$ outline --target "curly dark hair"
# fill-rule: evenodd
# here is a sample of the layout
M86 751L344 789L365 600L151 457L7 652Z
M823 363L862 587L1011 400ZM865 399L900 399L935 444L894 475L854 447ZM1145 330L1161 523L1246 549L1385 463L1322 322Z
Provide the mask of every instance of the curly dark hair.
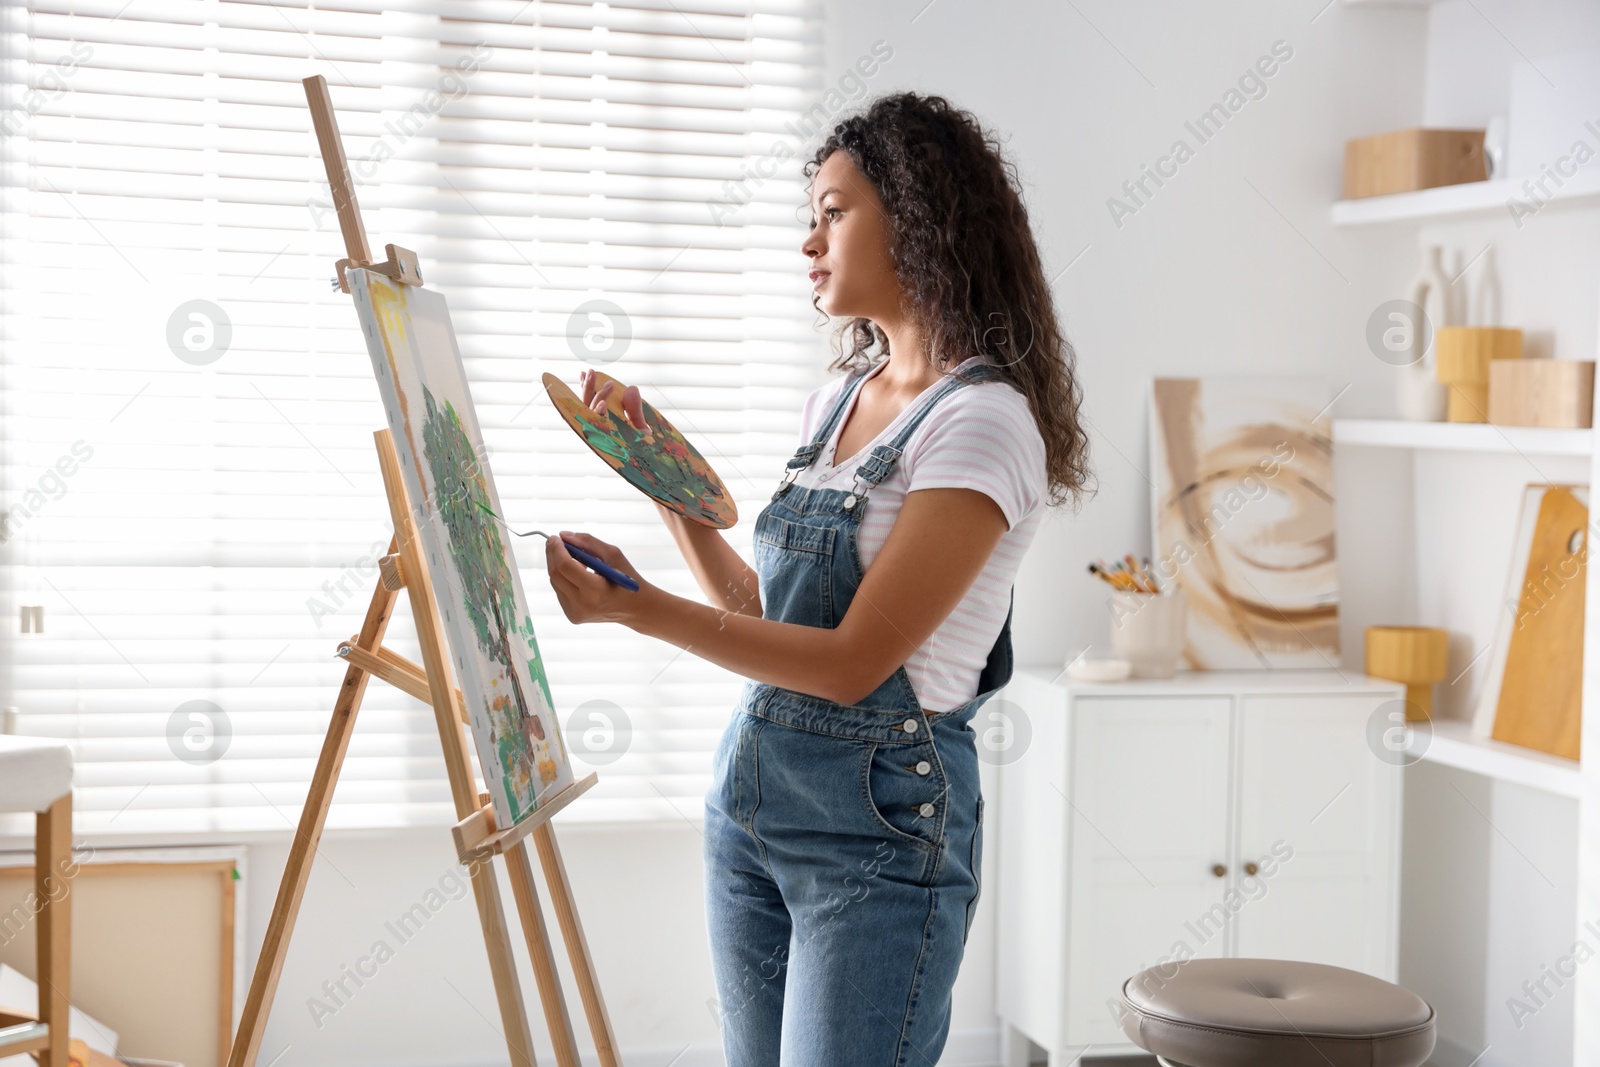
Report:
M903 92L876 98L865 110L839 121L802 170L808 183L836 149L847 151L882 199L894 236L890 256L909 306L904 310L921 328L928 363L944 373L969 357L983 353L1026 396L1045 445L1050 505L1080 501L1092 476L1088 461L1088 436L1080 421L1081 392L1075 376L1076 353L1060 325L1021 194L1015 167L971 113L954 107L941 96ZM855 317L843 321L833 341L839 353L829 370L863 371L888 358L889 339L869 318Z

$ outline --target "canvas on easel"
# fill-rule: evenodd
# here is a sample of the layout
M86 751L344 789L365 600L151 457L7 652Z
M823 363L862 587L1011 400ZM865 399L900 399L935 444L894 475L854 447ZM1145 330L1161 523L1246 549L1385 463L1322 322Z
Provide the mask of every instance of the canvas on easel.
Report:
M494 515L503 515L444 296L420 287L400 284L374 271L355 269L347 274L411 499L419 507L418 526L468 712L479 760L499 826L511 827L548 797L572 784L574 776L561 734L514 554Z

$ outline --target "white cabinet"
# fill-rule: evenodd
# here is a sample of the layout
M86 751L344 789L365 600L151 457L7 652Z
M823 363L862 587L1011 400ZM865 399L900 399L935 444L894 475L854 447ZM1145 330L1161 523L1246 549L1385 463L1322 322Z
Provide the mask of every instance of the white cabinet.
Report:
M1368 723L1379 706L1399 697L1338 695L1246 696L1240 701L1237 820L1239 858L1265 856L1276 847L1293 853L1266 882L1267 892L1240 913L1235 956L1298 959L1343 966L1396 981L1400 770L1369 748Z
M1191 956L1225 956L1220 936L1201 942L1185 925L1200 922L1219 903L1226 880L1212 873L1228 857L1230 702L1225 698L1113 697L1075 701L1069 775L1062 785L1068 809L1069 874L1061 901L1068 913L1067 1021L1076 1045L1125 1041L1108 1003L1129 975L1129 960L1159 961L1183 938L1194 946Z
M1030 747L1000 769L997 825L999 950L996 1000L1010 1064L1023 1062L1025 1036L1065 1065L1091 1044L1097 1054L1131 1048L1117 1022L1115 1007L1123 980L1148 966L1200 957L1251 956L1327 962L1395 980L1400 770L1367 741L1401 686L1338 671L1212 672L1114 685L1082 685L1025 667L997 699L1004 714L1027 719Z

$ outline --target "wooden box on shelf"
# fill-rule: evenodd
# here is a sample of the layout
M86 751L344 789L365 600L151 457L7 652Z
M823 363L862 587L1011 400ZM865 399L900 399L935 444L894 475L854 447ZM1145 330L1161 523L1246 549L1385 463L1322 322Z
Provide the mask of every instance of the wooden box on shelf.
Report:
M1438 329L1436 334L1437 378L1448 386L1448 422L1480 423L1490 421L1488 415L1491 366L1496 362L1506 360L1520 361L1523 354L1523 331L1515 328L1460 326L1447 326Z
M1591 428L1592 417L1595 361L1589 360L1531 359L1490 363L1488 419L1491 424L1559 428Z
M1346 200L1487 180L1483 151L1484 129L1431 129L1415 128L1350 140L1346 144L1344 170L1344 196Z

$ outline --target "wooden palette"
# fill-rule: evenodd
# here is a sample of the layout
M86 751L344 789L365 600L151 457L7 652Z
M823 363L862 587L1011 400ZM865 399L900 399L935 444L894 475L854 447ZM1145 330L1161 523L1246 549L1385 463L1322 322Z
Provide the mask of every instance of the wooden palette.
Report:
M641 402L647 429L639 431L627 420L622 404L624 384L596 370L594 377L597 392L608 382L614 383L604 414L594 413L562 380L547 372L541 379L558 412L579 437L616 472L642 492L692 520L714 528L729 528L737 522L737 509L720 478L697 449L648 402Z

